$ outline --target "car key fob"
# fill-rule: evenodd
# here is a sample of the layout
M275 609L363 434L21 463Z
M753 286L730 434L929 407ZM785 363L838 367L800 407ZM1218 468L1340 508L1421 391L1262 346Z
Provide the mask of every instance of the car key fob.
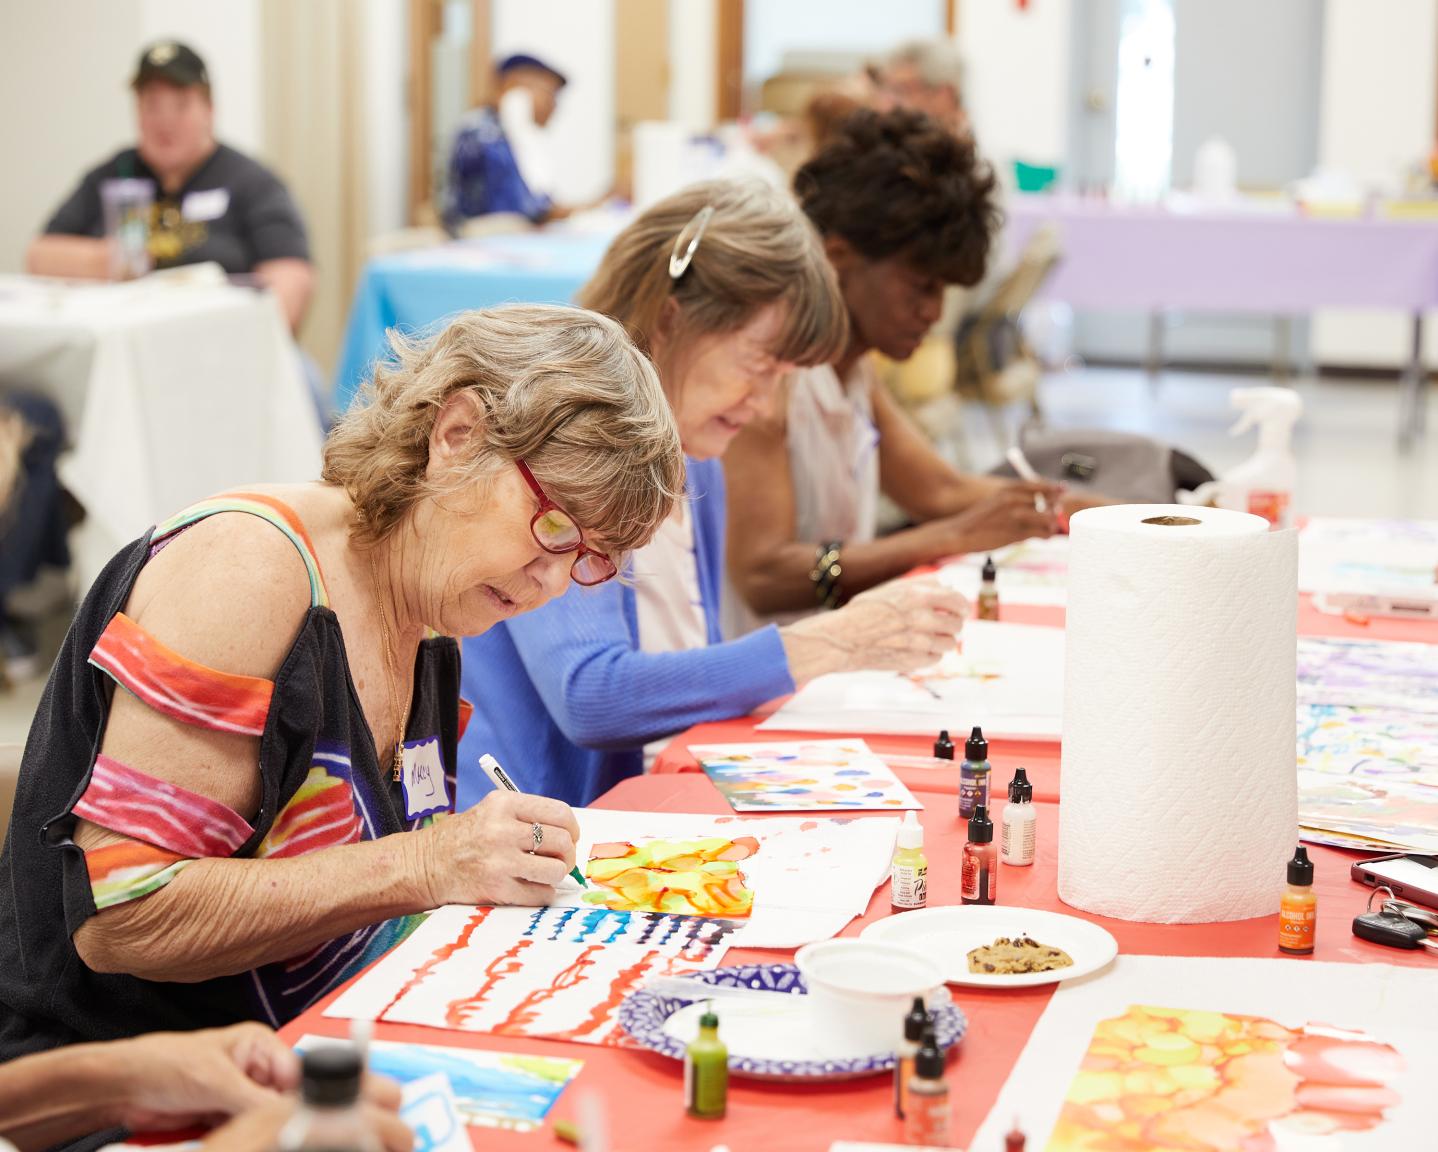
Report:
M1353 918L1352 929L1354 935L1378 944L1403 949L1417 949L1427 946L1427 932L1422 926L1414 923L1397 914L1384 912L1380 913L1366 913Z

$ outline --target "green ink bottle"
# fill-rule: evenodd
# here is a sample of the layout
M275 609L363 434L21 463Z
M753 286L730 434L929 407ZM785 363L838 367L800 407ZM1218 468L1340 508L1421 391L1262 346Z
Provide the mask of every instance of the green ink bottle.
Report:
M688 1116L703 1119L722 1119L727 1107L728 1057L727 1048L718 1036L718 1019L711 1004L701 1017L698 1037L685 1049L684 1078L686 1109Z

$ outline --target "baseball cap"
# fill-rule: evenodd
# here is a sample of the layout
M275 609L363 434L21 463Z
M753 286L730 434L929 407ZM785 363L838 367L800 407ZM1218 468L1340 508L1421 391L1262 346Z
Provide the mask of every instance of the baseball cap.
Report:
M525 67L536 69L546 73L553 77L561 88L567 84L567 79L565 75L555 68L531 54L519 53L504 58L497 64L497 73L501 76L514 69Z
M180 87L211 84L205 62L193 49L182 43L172 40L161 40L147 47L141 56L131 83L131 88L138 89L152 80L162 80Z

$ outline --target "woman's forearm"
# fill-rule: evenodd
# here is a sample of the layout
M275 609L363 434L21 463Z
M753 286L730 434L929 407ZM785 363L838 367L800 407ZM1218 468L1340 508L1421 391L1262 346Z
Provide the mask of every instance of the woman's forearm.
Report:
M148 980L190 983L243 972L261 965L300 956L330 940L386 919L431 910L434 887L429 847L433 832L424 830L318 851L301 857L276 859L205 859L190 864L160 891L97 913L74 934L79 957L94 971L125 974Z
M907 573L916 566L931 562L948 554L936 526L918 526L870 542L843 544L840 559L842 574L838 583L847 595L853 595ZM808 610L815 607L815 589L810 574L813 569L818 542L785 544L752 564L735 582L751 609L761 614Z
M16 1059L0 1068L0 1133L22 1152L43 1149L116 1124L124 1101L124 1077L113 1056L104 1045L89 1044L72 1046Z

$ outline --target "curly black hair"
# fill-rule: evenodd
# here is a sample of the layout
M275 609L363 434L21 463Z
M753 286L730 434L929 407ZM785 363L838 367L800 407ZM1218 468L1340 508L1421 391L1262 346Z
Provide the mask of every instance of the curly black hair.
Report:
M922 271L948 282L971 287L983 278L992 239L1003 221L995 199L996 180L990 167L979 160L972 142L958 137L931 118L915 111L902 109L881 113L863 108L842 121L825 144L796 174L793 188L803 208L821 234L841 236L871 261L900 257Z

